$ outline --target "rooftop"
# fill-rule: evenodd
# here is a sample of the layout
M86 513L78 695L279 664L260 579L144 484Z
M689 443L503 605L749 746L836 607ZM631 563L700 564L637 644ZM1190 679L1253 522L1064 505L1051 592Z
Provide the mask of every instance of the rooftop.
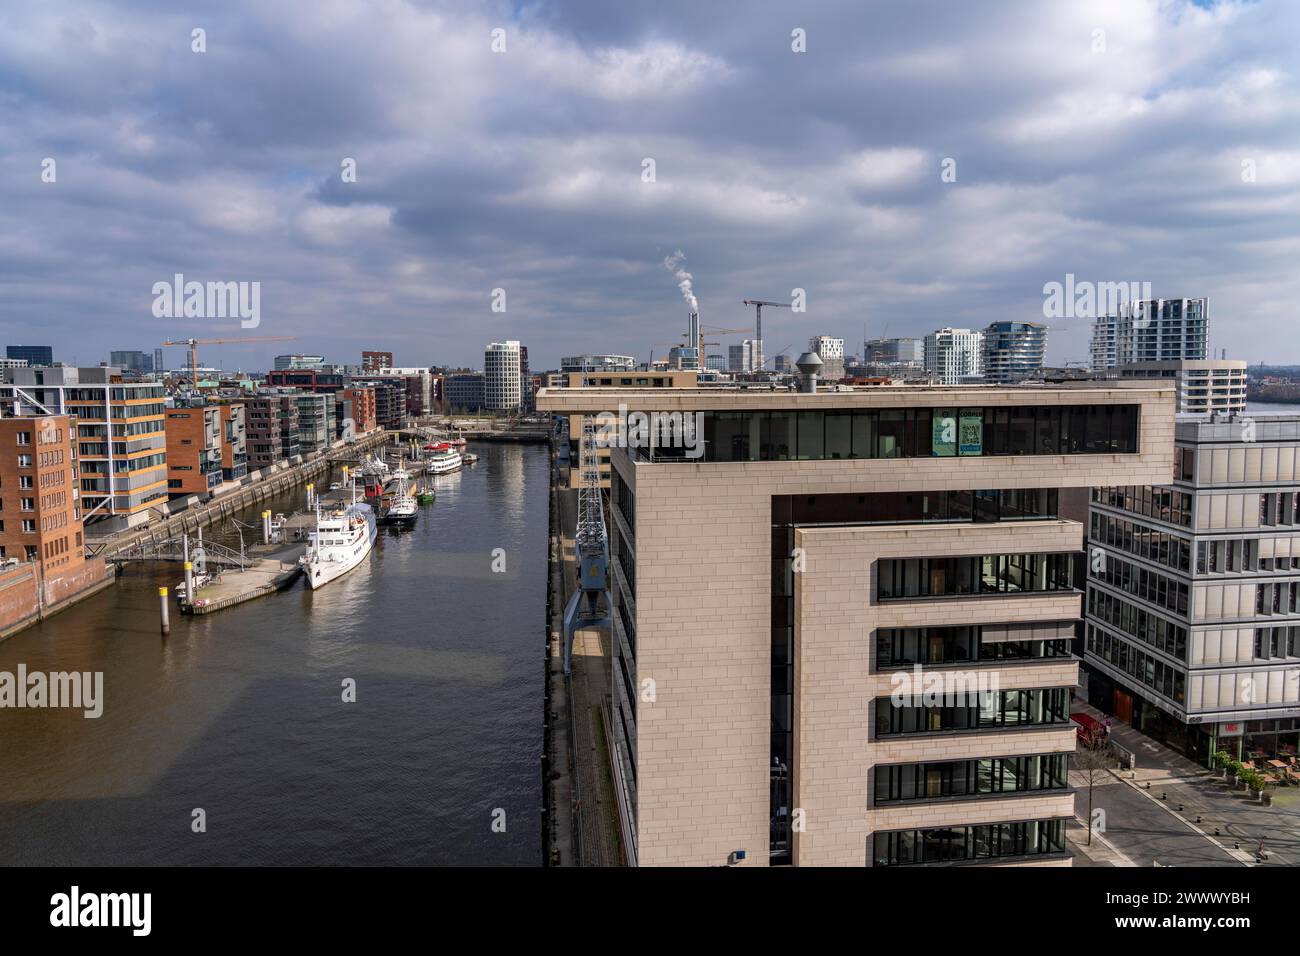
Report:
M542 411L565 413L595 412L617 408L619 404L646 409L691 411L778 408L868 408L1007 405L1129 404L1153 399L1175 404L1173 383L1141 380L1083 380L1046 384L995 385L991 384L949 385L907 384L879 385L804 394L784 386L738 385L692 388L630 388L626 387L542 388L537 393L537 408Z

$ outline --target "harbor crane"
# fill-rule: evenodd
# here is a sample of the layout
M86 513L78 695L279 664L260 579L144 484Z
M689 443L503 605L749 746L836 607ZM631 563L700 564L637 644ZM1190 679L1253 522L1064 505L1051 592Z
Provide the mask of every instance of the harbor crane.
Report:
M294 336L248 336L235 338L191 338L180 340L167 340L160 344L165 347L188 347L189 353L192 386L197 392L198 386L197 367L197 346L213 344L240 344L250 342L285 341L293 340Z
M779 308L793 308L792 304L761 300L744 299L743 305L754 305L756 312L756 339L760 343L759 348L760 353L759 360L756 364L758 371L762 369L766 359L761 353L762 334L761 325L761 314L763 306Z

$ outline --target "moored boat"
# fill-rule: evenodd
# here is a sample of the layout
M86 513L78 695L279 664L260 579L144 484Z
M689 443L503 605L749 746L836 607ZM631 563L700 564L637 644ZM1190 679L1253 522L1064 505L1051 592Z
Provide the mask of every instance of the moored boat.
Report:
M374 512L368 504L354 500L346 509L324 514L318 508L315 530L310 533L306 552L300 559L310 587L316 589L344 575L361 564L371 553L377 533Z
M426 473L434 475L449 473L461 467L463 459L460 453L450 449L432 452L425 460Z

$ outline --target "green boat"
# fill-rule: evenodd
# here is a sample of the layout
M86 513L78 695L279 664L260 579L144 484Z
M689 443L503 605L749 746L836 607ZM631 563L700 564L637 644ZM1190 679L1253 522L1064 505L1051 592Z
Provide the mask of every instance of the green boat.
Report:
M436 498L436 494L430 490L422 490L415 495L419 504L430 504L434 502Z

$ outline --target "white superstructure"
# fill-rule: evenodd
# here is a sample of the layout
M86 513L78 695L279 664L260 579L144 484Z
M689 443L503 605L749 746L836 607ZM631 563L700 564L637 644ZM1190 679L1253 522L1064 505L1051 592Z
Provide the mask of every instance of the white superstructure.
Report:
M325 514L318 511L316 529L310 534L306 552L300 560L311 588L316 589L344 575L362 563L371 552L377 533L374 513L368 504L355 501L344 510Z

